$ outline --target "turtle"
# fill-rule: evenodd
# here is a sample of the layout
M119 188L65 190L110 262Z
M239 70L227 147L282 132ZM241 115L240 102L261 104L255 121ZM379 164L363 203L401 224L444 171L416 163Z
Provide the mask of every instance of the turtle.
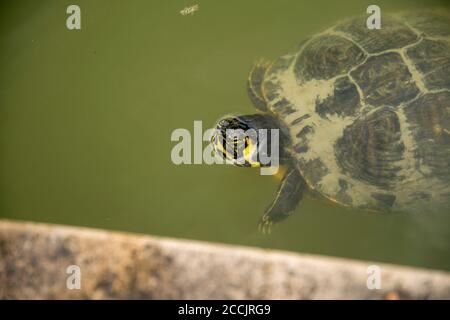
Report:
M274 224L290 216L307 191L342 206L378 212L419 212L449 208L450 190L450 13L446 11L425 11L383 14L381 29L368 30L365 17L355 17L344 20L325 30L308 38L273 62L257 61L251 69L247 84L249 97L257 111L249 115L228 115L218 120L212 140L216 153L240 166L263 166L257 157L248 157L261 151L260 145L272 143L267 139L263 142L260 137L234 136L232 142L226 134L227 130L277 130L279 134L279 161L286 169L275 198L259 220L259 227L267 231ZM238 163L237 145L243 146L247 158Z

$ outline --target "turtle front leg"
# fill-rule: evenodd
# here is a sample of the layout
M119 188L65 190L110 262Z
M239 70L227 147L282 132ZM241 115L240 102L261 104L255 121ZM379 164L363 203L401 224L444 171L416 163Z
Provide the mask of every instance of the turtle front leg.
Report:
M275 223L285 219L289 216L296 207L302 198L304 193L307 188L306 182L303 179L297 169L291 167L283 178L283 179L278 189L275 199L267 209L261 218L258 224L258 228L264 233L270 233L271 226Z
M267 103L263 95L262 90L262 85L264 80L264 76L267 69L270 65L270 63L263 60L261 60L254 64L250 72L249 77L247 81L247 90L250 98L253 103L257 109L263 112L268 112L268 108Z

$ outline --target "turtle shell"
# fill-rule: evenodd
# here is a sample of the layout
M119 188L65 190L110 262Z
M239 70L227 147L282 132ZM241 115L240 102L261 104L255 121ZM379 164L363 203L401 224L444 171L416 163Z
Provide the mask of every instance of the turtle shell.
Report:
M276 60L266 71L262 86L263 94L270 110L282 120L289 129L292 142L291 151L302 174L310 187L331 200L354 207L398 211L418 211L433 208L448 207L450 196L450 15L446 12L423 12L383 16L381 30L368 30L365 17L344 21L329 29L306 40L296 49Z

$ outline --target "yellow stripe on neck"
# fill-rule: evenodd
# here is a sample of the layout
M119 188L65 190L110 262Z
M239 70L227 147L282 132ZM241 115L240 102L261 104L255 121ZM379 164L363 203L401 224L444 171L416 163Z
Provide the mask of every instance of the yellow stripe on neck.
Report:
M255 161L252 159L252 155L257 153L257 144L253 143L248 137L245 137L247 146L244 150L244 158L251 166L252 167L260 167L260 165L261 165L259 161Z

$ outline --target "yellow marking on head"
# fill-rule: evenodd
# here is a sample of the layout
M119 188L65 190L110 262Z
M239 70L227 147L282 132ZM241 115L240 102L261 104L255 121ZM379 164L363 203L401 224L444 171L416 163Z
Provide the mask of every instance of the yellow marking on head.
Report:
M243 152L244 156L244 159L253 167L260 167L260 163L259 161L255 161L252 159L252 155L256 152L257 152L257 144L252 142L248 137L245 137L245 142L246 146Z
M229 155L226 149L225 150L220 140L216 142L214 144L214 149L215 147L216 151L218 151L222 153L222 157L224 154L226 158L231 160L233 159L230 159Z

